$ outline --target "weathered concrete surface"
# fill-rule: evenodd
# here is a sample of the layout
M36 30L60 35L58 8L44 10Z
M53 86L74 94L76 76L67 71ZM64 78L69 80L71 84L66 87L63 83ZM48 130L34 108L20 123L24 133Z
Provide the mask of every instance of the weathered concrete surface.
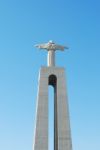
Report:
M39 85L37 101L37 105L36 120L36 124L34 140L33 149L36 150L48 150L48 84L52 84L53 85L55 90L54 99L54 150L72 150L72 146L70 130L69 114L68 107L68 101L67 97L66 88L65 72L64 68L56 67L42 67L40 71L39 78ZM49 77L53 74L52 78L51 76L52 81L49 81ZM56 76L57 81L55 82L53 78L54 75L55 78Z

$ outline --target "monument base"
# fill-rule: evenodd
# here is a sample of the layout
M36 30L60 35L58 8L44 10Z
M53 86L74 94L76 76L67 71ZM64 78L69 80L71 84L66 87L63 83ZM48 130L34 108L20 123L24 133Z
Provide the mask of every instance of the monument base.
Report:
M37 101L36 120L35 132L33 149L36 150L48 150L48 85L52 85L54 88L54 150L72 150L71 134L70 129L69 115L68 106L68 100L66 90L67 92L66 87L65 72L64 68L56 67L41 67L39 75L39 83Z

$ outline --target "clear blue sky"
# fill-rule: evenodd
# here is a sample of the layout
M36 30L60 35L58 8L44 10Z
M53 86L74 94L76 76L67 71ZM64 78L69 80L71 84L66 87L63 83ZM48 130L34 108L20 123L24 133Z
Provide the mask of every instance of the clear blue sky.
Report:
M46 66L46 55L47 55L45 51L40 51L34 48L33 45L38 43L45 42L52 39L56 42L70 47L69 51L62 52L57 52L57 66L64 66L66 70L66 74L68 91L69 103L71 122L71 127L73 146L73 150L100 150L100 0L75 0L77 1L68 0L0 0L0 150L32 150L34 124L36 100L38 73L40 66Z

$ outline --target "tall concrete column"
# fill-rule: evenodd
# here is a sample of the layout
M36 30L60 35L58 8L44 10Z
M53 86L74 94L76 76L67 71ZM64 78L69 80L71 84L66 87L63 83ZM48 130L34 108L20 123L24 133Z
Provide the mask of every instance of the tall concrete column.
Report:
M43 69L42 68L39 75L38 86L37 102L36 113L36 122L35 129L34 140L33 149L36 150L48 150L48 78L46 77L44 71L43 73Z
M72 150L71 134L70 129L69 113L68 106L68 101L66 89L66 85L65 72L64 68L56 67L42 67L40 71L39 80L39 87L37 101L36 123L36 124L34 140L33 150L48 150L48 85L52 85L54 88L54 150Z

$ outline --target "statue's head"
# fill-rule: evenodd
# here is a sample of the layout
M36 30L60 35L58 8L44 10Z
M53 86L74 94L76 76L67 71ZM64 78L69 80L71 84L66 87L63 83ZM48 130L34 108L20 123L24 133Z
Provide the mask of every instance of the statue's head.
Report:
M51 40L47 43L54 44L56 44Z

